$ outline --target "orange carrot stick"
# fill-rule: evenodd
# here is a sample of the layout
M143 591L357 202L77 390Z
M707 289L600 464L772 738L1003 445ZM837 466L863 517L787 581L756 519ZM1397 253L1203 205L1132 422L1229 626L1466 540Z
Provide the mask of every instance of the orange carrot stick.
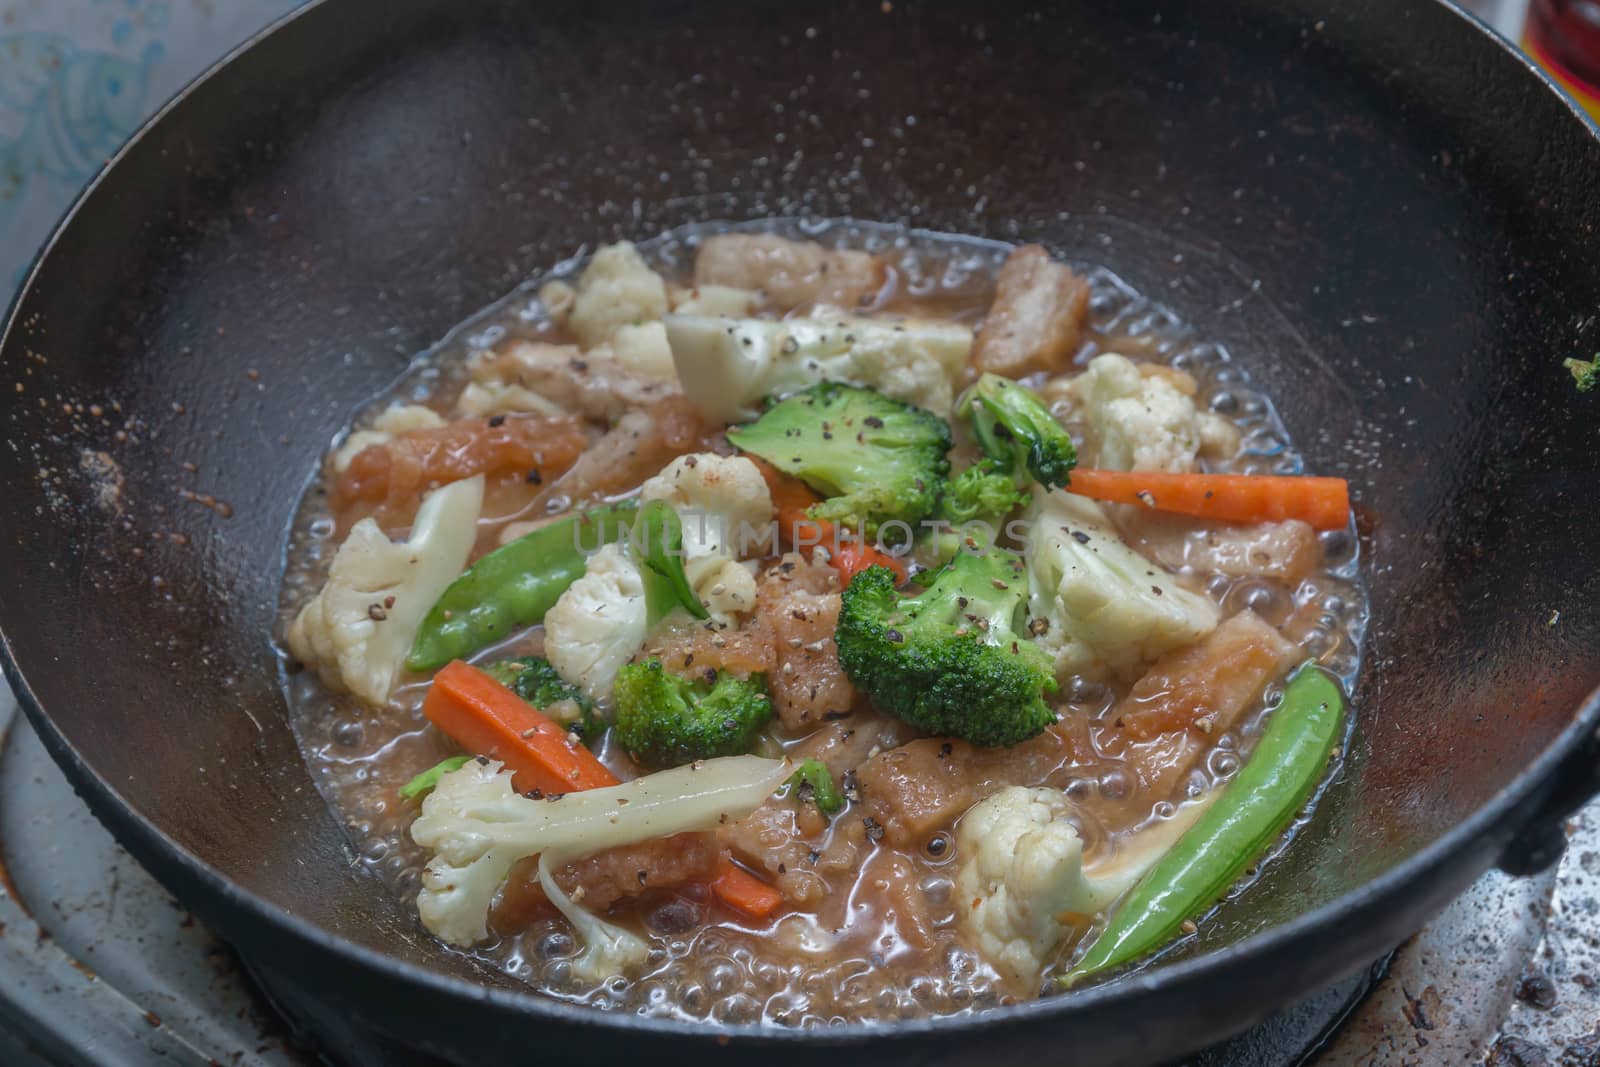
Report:
M724 860L722 869L709 885L714 895L724 904L753 919L764 919L771 915L782 903L783 897L779 891L730 861Z
M551 795L617 785L621 781L580 743L569 743L566 730L479 669L457 659L439 670L424 701L424 713L430 721L469 752L500 760L515 773L512 786L520 792L536 789ZM767 917L783 902L781 893L724 858L722 868L709 884L711 891L728 906L756 919Z
M1220 521L1242 523L1299 519L1320 530L1341 529L1348 525L1350 510L1347 481L1339 478L1294 476L1128 472L1079 469L1071 473L1067 491L1097 500L1126 504Z
M547 794L561 794L619 784L619 779L579 742L569 742L566 730L479 669L456 659L436 673L422 706L428 720L469 752L501 761L514 772L513 786L519 793L537 789Z

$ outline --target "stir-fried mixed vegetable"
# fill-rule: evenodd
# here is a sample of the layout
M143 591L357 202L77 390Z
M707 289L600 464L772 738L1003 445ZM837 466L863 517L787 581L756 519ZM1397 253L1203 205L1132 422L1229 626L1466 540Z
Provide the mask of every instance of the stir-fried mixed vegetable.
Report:
M423 926L452 946L483 946L536 927L564 931L567 990L640 976L657 947L696 960L726 941L680 939L691 928L752 939L799 969L850 950L876 967L943 972L943 950L967 951L1011 998L1032 996L1143 960L1191 927L1275 842L1317 789L1344 733L1340 685L1312 660L1330 655L1330 602L1309 578L1321 555L1316 533L1350 526L1343 480L1239 471L1240 429L1201 405L1188 372L1112 353L1117 337L1091 318L1088 281L1034 245L1009 253L979 327L895 304L896 271L883 256L768 236L725 234L701 242L690 285L672 284L627 243L602 248L575 282L544 287L545 332L474 356L452 421L430 406L393 407L329 458L340 543L320 592L299 607L286 633L290 652L331 691L397 723L382 757L405 769L382 784L425 862L416 903ZM403 725L414 692L426 728Z

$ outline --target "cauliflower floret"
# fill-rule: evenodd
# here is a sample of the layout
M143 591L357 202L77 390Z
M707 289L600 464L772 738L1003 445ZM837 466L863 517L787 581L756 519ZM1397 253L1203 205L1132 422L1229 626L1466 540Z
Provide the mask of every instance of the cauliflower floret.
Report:
M666 284L645 262L631 243L624 241L599 248L581 275L566 323L586 350L610 341L621 327L660 320L667 310Z
M671 287L672 312L685 315L741 318L751 316L761 307L763 300L761 293L755 290L715 284L708 284L689 288Z
M582 910L550 877L550 868L599 850L690 831L709 829L753 811L793 772L789 762L742 756L704 761L640 778L624 784L538 801L518 794L512 786L513 774L497 763L470 762L442 776L410 828L413 841L434 853L425 870L416 904L424 927L449 944L467 946L488 938L487 919L494 897L515 864L526 856L540 855L539 877L548 897L571 922L584 948L572 963L579 978L598 983L643 962L648 946L639 938Z
M620 326L608 343L593 349L591 355L602 359L608 356L628 370L645 378L669 381L675 379L676 373L671 350L664 327L660 321Z
M642 648L647 630L647 613L642 573L623 545L609 543L588 558L585 574L565 590L545 616L545 656L561 676L597 702L609 703L616 672Z
M1009 786L968 809L956 830L956 855L962 860L957 875L958 920L973 946L1018 993L1037 994L1043 970L1070 929L1059 917L1069 913L1094 916L1112 905L1135 885L1200 817L1218 795L1215 789L1164 818L1153 818L1085 866L1082 840L1072 819L1076 809L1063 793L1053 789Z
M458 398L455 412L462 417L486 417L503 414L531 413L547 416L558 416L566 413L560 406L519 384L490 381L486 382L473 381L468 384Z
M1069 931L1057 917L1066 912L1080 912L1092 893L1082 876L1082 839L1067 817L1072 807L1060 791L1044 788L1009 787L978 803L965 814L957 829L957 855L964 859L956 878L959 919L978 952L1008 983L1021 992L1037 993L1045 963Z
M1137 365L1120 355L1109 353L1091 359L1086 371L1073 381L1072 394L1085 411L1089 444L1098 450L1097 465L1103 469L1178 472L1193 471L1197 456L1201 453L1224 455L1237 445L1237 433L1230 423L1216 415L1197 411L1193 398L1165 374L1143 374Z
M347 691L372 704L384 705L424 617L444 590L465 568L476 539L484 491L483 476L452 483L430 493L421 504L407 542L392 543L371 517L355 524L336 554L323 589L301 610L287 632L290 653L336 690Z
M1192 644L1215 628L1221 616L1215 603L1182 587L1175 578L1123 542L1098 504L1060 490L1051 492L1037 491L1025 517L1030 524L1025 553L1030 585L1029 616L1048 625L1036 640L1054 656L1058 676L1133 678L1167 651Z
M707 416L726 421L740 421L753 416L762 397L795 391L825 380L872 387L887 395L942 414L948 412L953 402L954 386L972 343L971 329L959 324L827 317L781 320L729 319L675 314L664 320L679 378L686 396Z
M684 570L691 585L712 616L722 619L754 609L756 584L752 567L740 561L741 557L762 556L773 547L772 524L775 510L768 487L757 466L746 457L724 457L711 452L680 456L641 487L640 501L665 500L678 513L683 532Z
M369 446L387 443L397 435L417 430L433 429L445 425L445 420L436 412L422 405L407 405L393 404L376 417L369 428L351 433L332 456L332 467L338 474L346 470L355 456Z

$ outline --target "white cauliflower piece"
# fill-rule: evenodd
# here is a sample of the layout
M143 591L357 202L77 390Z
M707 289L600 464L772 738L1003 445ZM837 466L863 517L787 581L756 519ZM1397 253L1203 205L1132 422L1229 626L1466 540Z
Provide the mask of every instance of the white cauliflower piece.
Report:
M961 324L845 318L770 320L721 318L673 314L664 321L679 379L686 396L708 417L731 422L752 418L762 397L795 391L825 380L873 387L886 395L944 414L953 404L954 386L972 343L972 330Z
M335 472L343 473L355 457L369 446L387 443L395 436L416 430L434 429L445 425L445 421L436 411L421 405L407 405L393 404L378 415L369 428L351 433L332 456L332 465Z
M639 494L642 503L663 499L677 511L683 531L684 571L692 587L713 617L721 619L753 609L757 594L753 568L740 558L763 555L771 548L772 521L776 512L767 484L755 464L746 457L724 457L711 452L680 456L662 471L645 482Z
M755 290L724 285L708 284L689 288L673 287L670 292L673 312L684 315L727 317L738 318L751 316L761 307L763 300L761 293Z
M1096 913L1100 907L1090 905L1093 892L1082 875L1082 838L1069 820L1071 805L1060 791L1044 788L1009 787L971 807L958 825L956 850L963 861L957 875L958 918L977 951L1014 989L1030 994L1037 993L1044 966L1069 929L1056 917L1066 912Z
M594 255L580 277L566 322L586 350L611 341L621 327L660 320L667 310L666 284L645 262L631 243L625 241L601 247Z
M355 524L336 554L323 589L298 613L286 636L292 655L336 690L347 691L376 706L385 704L423 619L447 586L464 570L475 542L485 488L482 475L433 490L423 501L406 542L392 543L371 517Z
M1214 800L1217 790L1180 808L1168 818L1154 818L1086 866L1073 803L1057 789L1013 787L1003 789L970 808L957 827L956 853L962 862L956 877L959 923L978 952L1018 993L1037 994L1043 969L1071 928L1059 918L1068 913L1093 916L1108 908L1129 891L1201 816Z
M1216 627L1221 615L1215 603L1182 587L1176 578L1123 542L1098 504L1063 491L1037 492L1024 517L1029 523L1025 553L1030 585L1029 616L1049 626L1036 640L1054 656L1058 676L1133 678L1167 651L1193 644Z
M1236 430L1217 415L1198 411L1193 398L1164 374L1143 374L1136 364L1122 356L1110 352L1091 359L1086 371L1073 381L1071 393L1084 410L1089 444L1098 451L1097 465L1103 469L1178 472L1194 471L1197 457L1202 451L1215 454L1228 451L1236 441Z
M533 800L514 791L512 774L497 763L470 762L442 776L410 828L413 841L432 852L416 903L423 926L449 944L465 946L486 940L489 908L513 866L524 857L540 855L540 880L548 896L573 924L584 947L573 966L581 978L597 983L643 961L646 945L638 938L582 910L549 878L549 868L598 850L684 832L714 828L727 819L741 818L761 804L794 770L787 761L744 756L709 760L645 776L617 786L569 794L557 800Z
M560 406L520 384L491 381L484 382L474 381L466 386L457 400L456 413L462 417L487 417L503 414L531 413L546 416L558 416L565 413Z
M617 671L641 649L647 632L647 608L641 571L622 545L609 543L588 558L585 574L565 590L545 616L545 656L561 677L596 701L609 704Z
M671 350L664 327L660 321L626 325L618 328L608 343L593 350L590 355L601 358L612 358L629 371L645 378L670 381L675 379L676 373Z

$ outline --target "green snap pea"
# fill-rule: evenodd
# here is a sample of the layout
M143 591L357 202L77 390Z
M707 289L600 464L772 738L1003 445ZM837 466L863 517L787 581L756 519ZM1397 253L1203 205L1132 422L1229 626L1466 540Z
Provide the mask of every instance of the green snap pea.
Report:
M632 544L639 555L645 590L648 619L652 625L680 604L695 619L706 619L710 615L691 587L684 568L682 529L681 520L670 504L662 500L653 500L642 507L635 521Z
M1345 703L1337 683L1309 662L1296 670L1252 755L1214 804L1130 892L1101 934L1060 982L1068 986L1088 975L1128 963L1167 942L1188 919L1221 897L1251 861L1261 854L1302 808L1324 773L1339 734Z
M633 501L595 507L547 524L485 555L448 586L423 621L405 663L412 671L431 671L508 635L514 627L538 623L566 589L585 573L587 551L625 536L639 508Z

